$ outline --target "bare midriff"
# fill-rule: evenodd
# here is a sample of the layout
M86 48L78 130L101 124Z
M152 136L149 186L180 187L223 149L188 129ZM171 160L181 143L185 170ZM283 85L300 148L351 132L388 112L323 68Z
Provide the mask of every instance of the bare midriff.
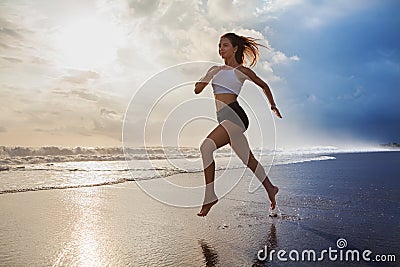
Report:
M216 110L218 111L227 105L236 101L237 101L237 95L235 94L223 93L225 94L214 94L216 106Z

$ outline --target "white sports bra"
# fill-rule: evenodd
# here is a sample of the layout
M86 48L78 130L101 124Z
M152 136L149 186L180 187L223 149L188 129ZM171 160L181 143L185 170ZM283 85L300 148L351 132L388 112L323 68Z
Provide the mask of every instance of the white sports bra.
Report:
M231 69L222 69L215 75L214 76L212 80L212 85L214 93L215 94L225 94L223 93L234 94L239 95L240 92L244 82L239 80L235 72L236 67Z

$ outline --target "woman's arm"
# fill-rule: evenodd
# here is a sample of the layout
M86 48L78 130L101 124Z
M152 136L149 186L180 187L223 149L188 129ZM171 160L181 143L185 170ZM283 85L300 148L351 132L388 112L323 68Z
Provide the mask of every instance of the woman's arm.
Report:
M282 118L282 117L279 111L276 106L272 93L267 83L257 76L251 69L243 67L241 70L248 78L256 84L261 87L269 102L271 106L271 110L278 116L276 117Z
M198 94L202 92L205 87L206 87L213 77L218 71L218 66L212 66L207 72L205 76L201 78L198 82L195 83L195 88L194 90L195 94Z

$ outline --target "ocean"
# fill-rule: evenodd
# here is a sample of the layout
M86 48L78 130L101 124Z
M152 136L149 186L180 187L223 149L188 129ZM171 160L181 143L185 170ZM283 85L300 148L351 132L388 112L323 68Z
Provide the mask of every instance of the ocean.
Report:
M202 172L202 164L198 148L151 147L126 149L118 148L70 148L48 147L35 148L19 147L0 147L0 194L44 190L98 186L123 183L129 181L163 178L179 173ZM318 147L310 150L280 151L275 151L256 149L253 152L268 169L273 165L310 161L331 160L335 157L325 155L336 148L328 147L322 148ZM239 161L230 148L222 148L215 153L217 170L243 168L243 163Z

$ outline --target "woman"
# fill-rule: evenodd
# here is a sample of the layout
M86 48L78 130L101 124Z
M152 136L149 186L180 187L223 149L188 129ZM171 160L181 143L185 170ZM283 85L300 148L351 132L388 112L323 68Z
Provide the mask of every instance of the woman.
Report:
M271 92L268 85L253 72L250 68L243 66L244 60L249 60L251 67L255 65L258 59L258 45L255 39L248 37L239 36L234 33L227 33L220 37L219 48L219 54L224 59L225 65L211 67L203 78L195 84L195 94L201 93L208 83L212 80L217 113L217 117L219 124L207 137L202 143L200 147L203 163L206 187L203 205L197 216L206 216L212 207L218 200L214 190L215 164L213 157L213 151L229 143L238 156L253 172L262 183L267 192L271 205L271 210L275 209L276 203L275 197L279 189L273 185L267 176L263 167L255 158L249 147L247 140L244 134L248 127L249 122L247 116L244 111L238 103L237 98L244 82L247 79L253 82L262 88L271 106L271 110L280 118L282 118L280 113L276 106Z

